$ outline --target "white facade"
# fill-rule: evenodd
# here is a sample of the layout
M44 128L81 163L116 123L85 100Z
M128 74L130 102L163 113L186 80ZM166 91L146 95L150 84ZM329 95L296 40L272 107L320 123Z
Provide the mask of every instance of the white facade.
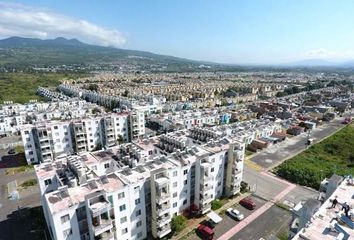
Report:
M211 201L222 196L231 196L239 193L242 174L245 145L231 137L226 138L214 136L212 141L201 141L189 134L189 129L175 133L161 136L113 147L106 150L74 156L57 158L52 162L46 162L35 166L37 176L42 196L42 204L48 226L53 239L112 239L139 239L162 238L171 232L171 221L173 216L181 214L187 211L195 211L204 214L211 210Z

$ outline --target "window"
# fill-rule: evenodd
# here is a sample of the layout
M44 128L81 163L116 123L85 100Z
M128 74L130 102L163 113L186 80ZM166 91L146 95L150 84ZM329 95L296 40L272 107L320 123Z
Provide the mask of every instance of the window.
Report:
M142 224L141 220L140 222L139 220L136 225L136 227L140 227Z
M140 203L140 198L136 199L135 200L135 205L141 204Z
M124 211L126 209L126 205L124 204L119 207L120 211Z
M177 184L179 183L175 182L173 183L173 187L177 187Z
M144 233L140 232L137 234L137 238L141 238L143 234Z
M174 171L173 173L173 177L176 177L177 175L177 171Z
M127 217L125 216L121 218L120 219L120 223L122 224L126 222L127 222Z
M187 185L188 181L189 180L184 180L184 185Z
M109 168L109 163L105 163L104 166L105 169Z
M70 234L71 236L72 232L71 228L64 230L63 233L64 238L67 238Z
M214 172L214 168L211 168L211 172Z
M184 176L185 175L189 172L188 171L186 168L183 172Z
M24 134L27 134L25 135L29 134L29 131L25 131Z
M135 215L138 216L142 215L141 214L141 210L139 210L141 209L137 210Z
M222 185L221 184L221 182L218 182L218 186Z
M58 126L54 126L54 129L58 129Z
M125 193L123 192L119 193L118 194L118 199L121 199L125 197Z
M186 205L187 204L187 200L186 198L183 202L183 205Z
M51 185L50 184L52 183L51 179L46 179L44 180L45 186Z
M129 229L125 228L123 229L122 230L122 235L127 233L129 231L127 230Z
M173 206L174 208L177 207L177 202L173 203Z
M70 218L69 214L65 215L61 217L61 222L62 224L70 220Z

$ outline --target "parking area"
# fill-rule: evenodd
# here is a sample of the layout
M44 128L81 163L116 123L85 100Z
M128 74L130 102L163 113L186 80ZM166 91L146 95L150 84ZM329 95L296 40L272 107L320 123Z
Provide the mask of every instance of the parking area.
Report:
M231 238L233 240L257 240L261 238L266 239L271 236L275 236L280 233L285 232L288 228L289 224L291 220L291 213L274 205L264 213L255 220L249 224L243 229Z
M216 239L233 227L239 223L241 221L238 221L233 218L226 213L222 216L223 220L223 221L217 225L214 229ZM238 204L237 204L231 207L238 209L236 210L238 210L243 214L245 218L247 217L253 212L258 209L266 203L266 201L260 198L253 196L252 197L252 198L256 204L256 208L253 210L249 210Z
M222 221L215 226L213 230L214 230L215 234L215 239L216 239L236 225L240 223L241 222L236 220L230 216L225 212L221 213L223 214L219 214L220 217L222 217ZM256 208L253 210L249 210L238 204L233 205L232 208L236 208L238 210L243 214L245 218L261 207L266 203L266 200L260 198L256 196L252 196L251 198L253 199L256 204ZM182 239L195 240L202 239L196 234L194 233L188 235L188 237ZM268 226L271 227L275 227L273 226ZM240 220L243 221L245 220Z
M0 164L0 240L15 239L44 239L42 230L36 231L40 228L43 228L44 224L42 222L43 218L40 205L40 195L37 183L27 184L36 178L33 169L25 164L22 153L8 154L9 149L2 149L0 152L1 159ZM17 190L18 194L13 199L9 198L9 191ZM21 228L21 232L17 230ZM26 183L26 186L21 184Z

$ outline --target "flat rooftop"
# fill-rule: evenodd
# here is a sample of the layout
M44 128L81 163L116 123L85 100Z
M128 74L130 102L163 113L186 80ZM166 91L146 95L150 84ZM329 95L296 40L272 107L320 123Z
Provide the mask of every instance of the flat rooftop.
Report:
M298 234L294 236L293 240L311 239L312 240L335 240L339 234L338 229L342 229L346 233L344 235L348 237L342 240L349 239L354 239L354 229L352 229L338 218L342 217L344 213L342 211L342 204L345 203L349 205L352 210L354 206L354 187L353 183L349 184L346 177L343 181L334 192L331 197L327 199L319 209L313 216L308 226L302 229ZM332 204L331 201L336 197L339 203L335 208L331 208ZM331 223L333 224L337 221L337 227L335 227L336 231L331 231Z

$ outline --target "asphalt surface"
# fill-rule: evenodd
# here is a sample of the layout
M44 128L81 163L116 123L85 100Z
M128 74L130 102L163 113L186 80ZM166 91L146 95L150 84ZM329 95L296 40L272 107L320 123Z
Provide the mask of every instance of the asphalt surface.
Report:
M252 192L257 195L268 200L272 199L275 196L283 190L286 186L285 184L278 181L272 178L270 178L265 175L261 174L257 171L254 170L246 165L244 165L243 180L245 182L249 184L251 192Z
M7 150L1 150L0 154L3 158L0 162L0 240L25 239L29 240L34 239L43 239L38 237L38 234L34 232L30 232L35 229L42 228L44 226L34 226L33 223L34 223L33 219L28 219L29 209L38 209L40 206L40 195L38 186L31 187L21 192L20 193L20 199L13 201L8 198L7 184L13 181L22 182L26 180L35 178L34 170L24 172L13 175L7 175L5 171L16 165L15 162L16 155L7 155Z
M239 221L235 220L227 214L225 214L221 217L223 218L222 222L217 225L216 226L214 229L215 235L215 239L219 238L220 236L233 227L239 223ZM244 216L245 218L248 216L257 209L258 209L266 203L266 201L260 198L256 197L252 196L254 197L250 197L255 201L256 205L256 206L255 210L249 210L237 204L232 207L235 208L241 212Z
M291 220L291 213L278 207L274 205L254 221L248 224L246 228L243 229L238 233L231 238L231 240L257 240L263 237L264 238L268 237L271 235L276 235L282 228L286 229L289 224Z
M305 133L289 138L282 142L269 147L256 155L249 160L257 164L265 169L271 168L285 160L299 153L304 150L308 147L306 144L308 136L308 133ZM318 127L311 131L310 137L314 139L314 143L315 143L325 138L334 133L346 125L342 124L343 118L341 118L329 123Z

